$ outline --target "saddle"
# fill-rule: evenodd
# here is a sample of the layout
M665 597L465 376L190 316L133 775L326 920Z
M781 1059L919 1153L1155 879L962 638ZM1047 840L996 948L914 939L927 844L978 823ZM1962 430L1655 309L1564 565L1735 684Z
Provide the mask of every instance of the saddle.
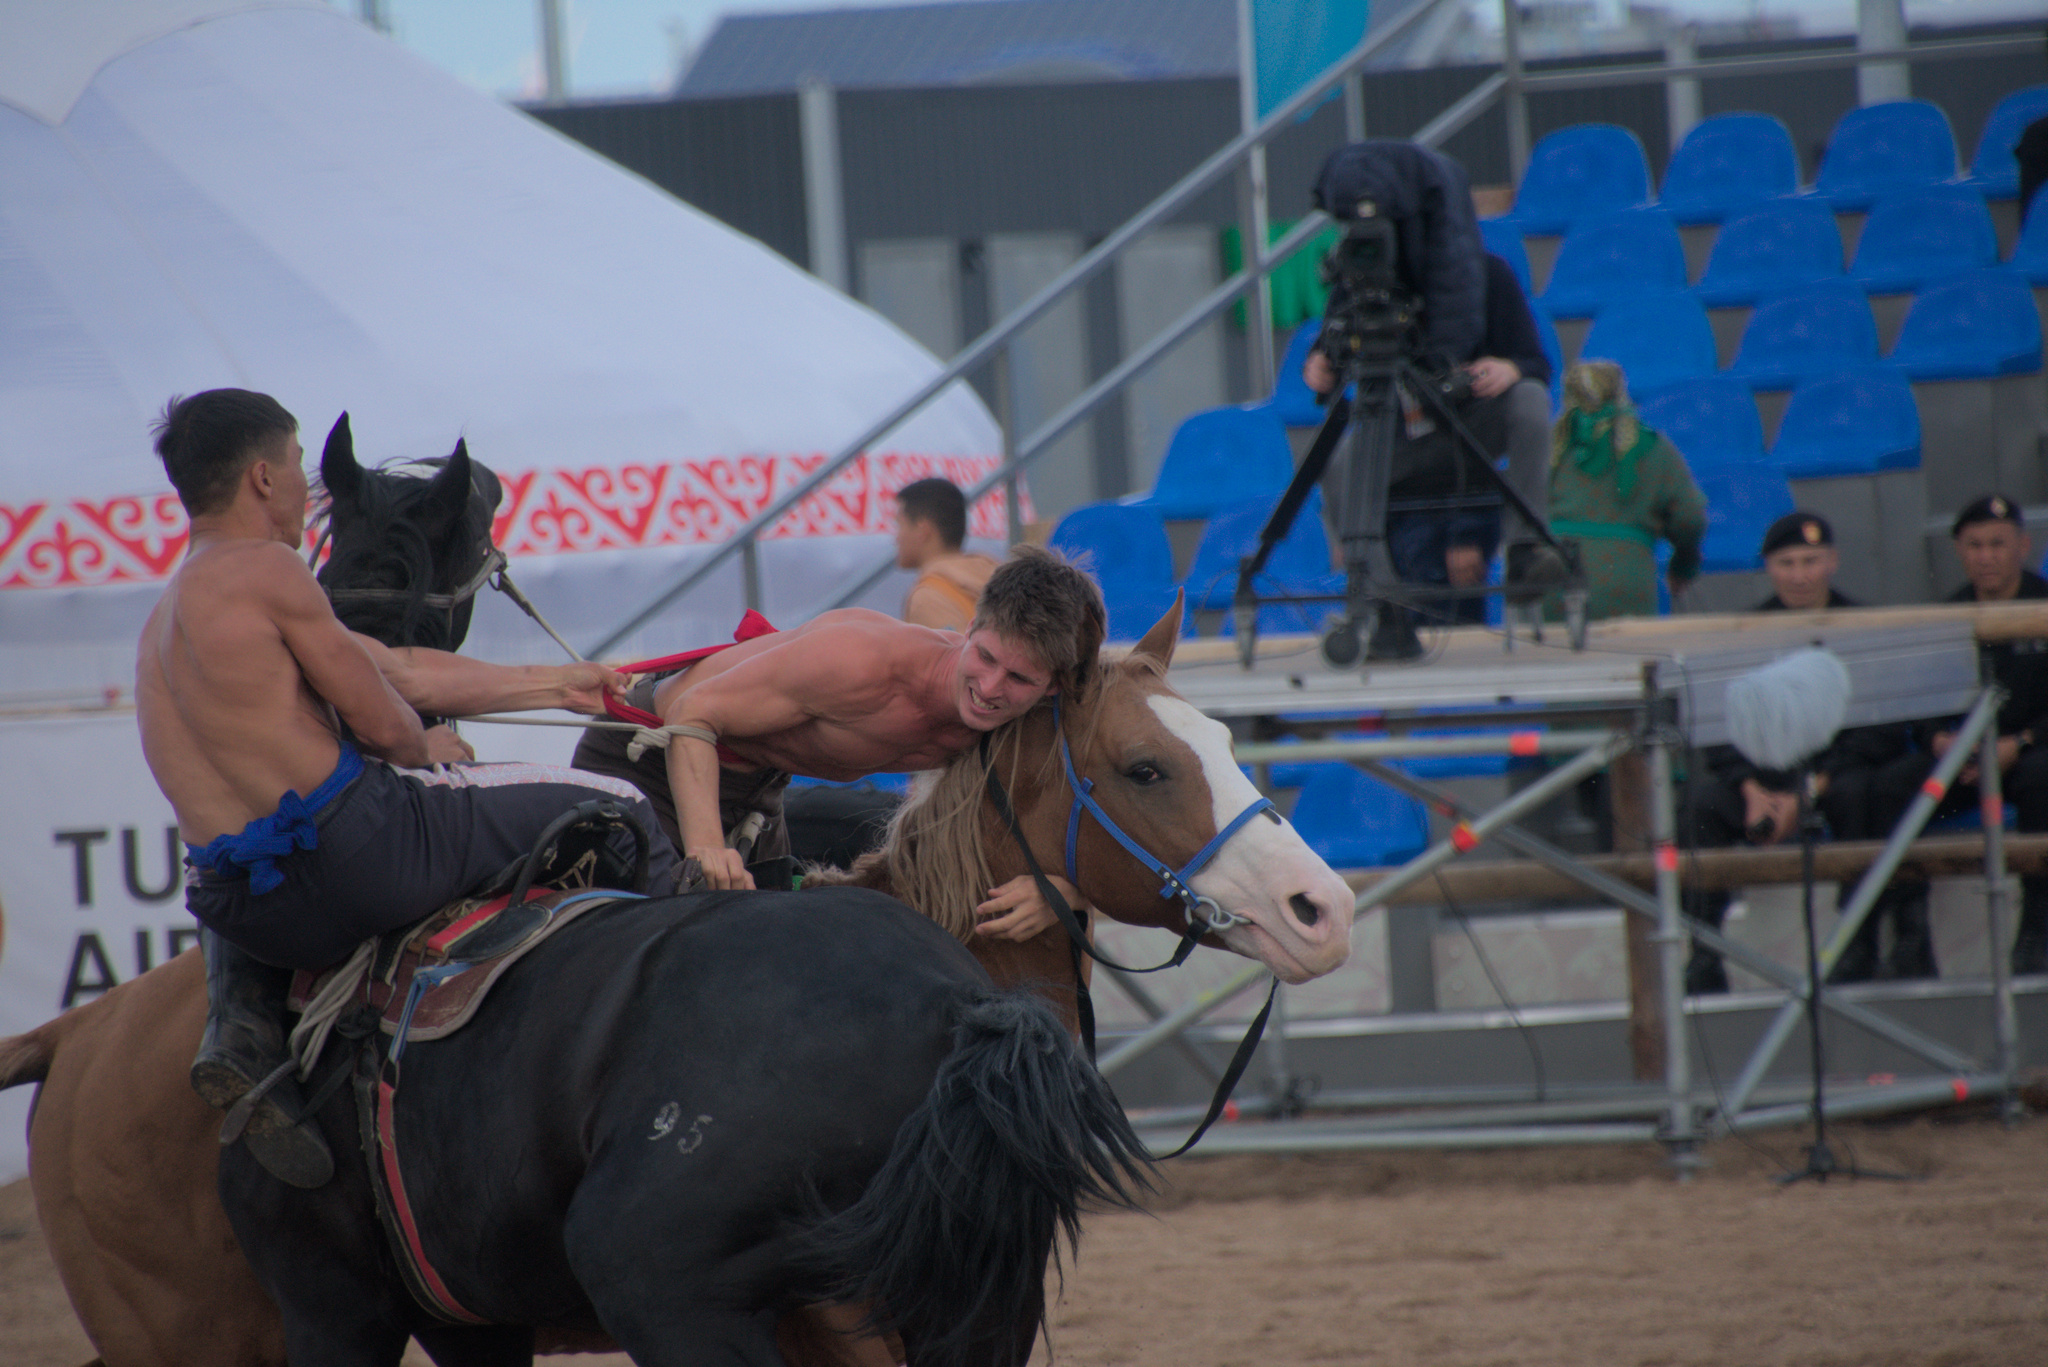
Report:
M346 1079L355 1093L358 1127L381 1223L408 1288L418 1303L438 1319L463 1325L485 1322L455 1299L426 1255L399 1162L393 1107L407 1045L444 1038L468 1024L491 989L518 960L587 911L644 896L598 884L645 887L648 861L644 838L615 804L593 800L565 814L545 831L532 852L503 871L476 893L361 946L346 963L318 974L302 971L295 976L287 1004L301 1016L292 1041L301 1058L318 1059L331 1030L357 1042L354 1061L339 1064L317 1094L322 1098ZM627 865L605 843L606 830L624 823L639 841L636 859Z
M379 938L372 953L317 974L303 969L295 975L287 1005L303 1017L323 997L332 1002L335 1016L365 1006L375 1010L382 1033L392 1037L391 1056L400 1057L407 1042L442 1039L468 1023L489 991L515 962L583 912L634 895L598 889L567 891L537 887L515 906L507 894L461 899L413 925ZM337 988L343 978L352 982L344 996Z
M383 1032L393 1037L390 1055L395 1062L409 1040L437 1040L464 1026L504 971L541 941L591 907L638 894L646 886L648 859L644 836L615 803L593 799L567 811L544 831L531 852L502 870L470 896L366 943L345 963L319 973L302 970L295 975L287 1005L302 1018L293 1043L312 1037L302 1057L309 1068L325 1039L328 1026L353 1008L367 1006L378 1012ZM622 828L636 840L636 856L629 864L612 849L606 836Z

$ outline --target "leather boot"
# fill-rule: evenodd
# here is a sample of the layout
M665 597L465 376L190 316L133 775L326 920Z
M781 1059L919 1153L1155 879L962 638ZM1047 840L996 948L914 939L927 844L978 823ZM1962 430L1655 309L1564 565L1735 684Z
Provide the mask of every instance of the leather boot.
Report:
M1924 883L1888 891L1873 911L1871 919L1875 923L1880 912L1889 909L1893 931L1893 945L1886 964L1885 977L1896 980L1930 979L1938 977L1929 921L1928 890Z
M1878 976L1880 961L1878 938L1879 932L1877 908L1873 909L1826 977L1828 985L1849 984L1870 981Z
M2024 894L2017 932L2011 951L2011 972L2016 975L2033 975L2048 973L2048 880L2037 876L2023 879Z
M283 1017L291 972L264 964L211 931L202 929L200 940L207 971L208 1020L190 1076L195 1091L215 1109L227 1110L288 1062ZM317 1126L301 1119L302 1103L294 1075L286 1070L254 1106L239 1137L266 1170L292 1186L310 1189L323 1186L333 1177L333 1157Z
M1730 988L1722 955L1694 939L1684 972L1684 993L1689 996L1727 994ZM1729 898L1725 892L1689 888L1683 892L1683 913L1685 918L1717 931L1721 930L1725 921Z
M1725 994L1730 990L1724 960L1718 953L1696 944L1692 947L1684 972L1684 991L1687 996L1717 995Z

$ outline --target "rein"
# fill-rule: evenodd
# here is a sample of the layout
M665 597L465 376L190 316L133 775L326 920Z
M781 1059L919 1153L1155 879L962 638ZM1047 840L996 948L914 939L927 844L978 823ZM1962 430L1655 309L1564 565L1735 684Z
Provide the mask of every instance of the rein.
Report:
M1187 925L1170 959L1147 968L1131 968L1104 955L1089 942L1086 923L1047 877L1021 827L1013 805L992 761L990 733L983 733L979 748L985 771L987 793L1024 858L1036 886L1066 932L1075 973L1077 1010L1085 1049L1091 1062L1096 1058L1096 1031L1092 998L1082 977L1082 954L1118 972L1149 973L1183 965L1203 936L1250 920L1222 909L1214 900L1195 893L1186 882L1212 861L1223 845L1253 817L1264 811L1280 820L1271 801L1262 796L1240 813L1178 871L1147 851L1118 826L1092 795L1092 781L1077 776L1057 697L1053 712L1064 772L1075 797L1069 816L1064 854L1067 881L1076 883L1076 850L1080 818L1084 811L1163 883L1160 896L1181 898ZM1223 1112L1260 1042L1276 999L1279 981L1274 978L1267 997L1225 1069L1204 1118L1180 1146L1160 1158L1172 1159L1190 1151Z

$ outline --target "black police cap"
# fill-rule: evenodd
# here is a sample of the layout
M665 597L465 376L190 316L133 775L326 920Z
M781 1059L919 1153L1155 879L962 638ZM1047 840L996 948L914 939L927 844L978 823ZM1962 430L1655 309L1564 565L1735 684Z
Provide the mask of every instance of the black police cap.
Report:
M1779 550L1796 546L1834 546L1832 530L1828 522L1817 514L1796 511L1778 519L1769 527L1762 541L1761 555L1767 557Z
M1957 536L1970 525L1991 521L2008 521L2016 527L2024 527L2022 511L2018 504L2000 494L1990 494L1972 502L1960 511L1952 525L1952 537Z

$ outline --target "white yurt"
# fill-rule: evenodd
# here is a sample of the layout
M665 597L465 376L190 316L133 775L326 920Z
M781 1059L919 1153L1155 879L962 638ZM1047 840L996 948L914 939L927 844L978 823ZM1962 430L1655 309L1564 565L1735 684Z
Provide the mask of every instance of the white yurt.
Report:
M445 454L460 437L506 484L497 532L521 586L574 644L592 643L937 373L938 362L893 326L766 249L438 70L325 4L275 0L71 0L0 7L0 567L0 1036L24 1030L189 944L170 814L142 764L129 703L135 633L183 547L184 518L149 445L150 420L171 395L231 385L270 392L298 417L310 450L346 409L364 462ZM886 551L896 487L934 473L967 483L996 466L1000 434L972 392L956 386L792 513L762 550L765 609L772 620L806 617ZM727 636L742 605L735 566L658 617L620 648L658 654ZM492 659L549 660L556 647L500 600L480 603L469 648ZM0 1094L0 1182L23 1171L27 1088ZM538 735L565 754L570 733L494 731L478 745L539 754ZM973 530L1000 536L1001 512L985 503Z

